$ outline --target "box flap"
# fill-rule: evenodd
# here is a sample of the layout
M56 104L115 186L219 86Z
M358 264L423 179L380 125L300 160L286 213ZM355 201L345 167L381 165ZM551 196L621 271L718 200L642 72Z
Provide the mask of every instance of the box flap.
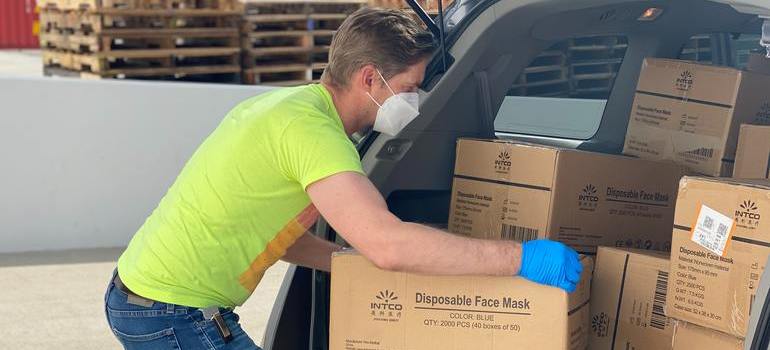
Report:
M455 176L496 181L532 187L549 191L552 185L555 160L559 149L557 148L499 140L487 140L462 138L457 140L457 153L455 165Z

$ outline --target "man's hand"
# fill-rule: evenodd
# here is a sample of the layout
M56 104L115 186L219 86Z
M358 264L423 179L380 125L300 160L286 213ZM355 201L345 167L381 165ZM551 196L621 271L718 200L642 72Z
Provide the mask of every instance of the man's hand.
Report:
M574 250L561 243L548 240L535 240L526 242L522 246L522 259L520 275L525 278L538 283L559 287L570 293L574 291L582 273L583 267L579 260L578 255Z

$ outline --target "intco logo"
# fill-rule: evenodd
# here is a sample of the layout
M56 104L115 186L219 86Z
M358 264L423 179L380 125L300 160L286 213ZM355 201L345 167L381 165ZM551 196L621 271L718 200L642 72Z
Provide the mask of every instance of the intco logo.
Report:
M371 314L376 320L380 318L394 317L399 318L401 317L401 313L403 309L403 305L397 302L398 296L392 291L384 290L375 295L375 301L370 303Z
M592 317L591 323L593 332L599 337L604 337L608 336L609 326L609 318L607 314L603 312L597 314Z
M503 171L508 172L510 169L511 165L510 156L507 150L502 150L499 154L494 163L495 163L495 169L498 171Z
M755 228L759 225L761 217L759 212L759 208L756 203L750 200L745 200L739 205L739 209L735 211L735 217L736 223L740 226L744 228Z
M675 82L676 89L683 91L688 91L692 88L694 81L694 77L691 71L685 70L680 75Z
M579 202L578 206L585 210L594 210L597 206L599 199L597 195L597 190L595 186L591 184L588 184L579 192L578 197Z

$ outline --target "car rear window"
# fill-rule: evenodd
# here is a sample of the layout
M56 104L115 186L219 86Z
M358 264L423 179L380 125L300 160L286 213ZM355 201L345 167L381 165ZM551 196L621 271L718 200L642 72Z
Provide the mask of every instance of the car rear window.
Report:
M590 139L598 129L607 100L628 47L628 39L624 36L589 36L569 39L552 46L536 57L528 67L524 69L508 92L496 116L495 131L575 139Z

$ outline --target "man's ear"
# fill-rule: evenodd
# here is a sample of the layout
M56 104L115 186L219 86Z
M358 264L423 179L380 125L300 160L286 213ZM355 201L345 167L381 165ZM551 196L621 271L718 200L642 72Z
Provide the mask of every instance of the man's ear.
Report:
M373 65L369 64L364 66L358 71L360 72L359 77L359 82L361 87L366 91L371 93L372 89L378 78L378 74L376 69Z

